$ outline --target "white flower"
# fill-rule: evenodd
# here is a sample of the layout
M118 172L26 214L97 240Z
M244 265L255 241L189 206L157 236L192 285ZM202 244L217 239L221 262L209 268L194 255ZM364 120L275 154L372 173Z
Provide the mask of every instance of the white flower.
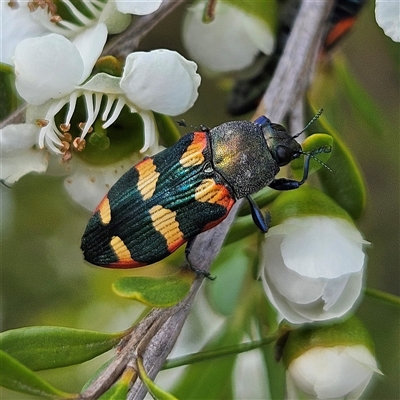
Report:
M17 133L24 125L7 129L13 129L16 133L6 146L13 146L13 141L19 141L20 149L13 156L20 157L18 163L12 163L12 158L2 157L3 168L0 178L10 185L26 173L39 170L36 162L34 166L28 156L39 153L35 145L44 152L59 155L63 161L71 161L73 154L80 155L81 160L75 160L66 164L67 174L75 174L67 179L66 185L72 196L87 208L93 208L110 187L132 162L137 162L145 155L151 155L160 150L157 138L157 129L152 111L172 115L181 114L190 108L197 98L200 76L196 73L197 65L185 59L176 52L167 50L155 50L149 53L139 52L128 55L122 78L100 73L87 80L101 47L87 49L79 35L71 42L61 35L51 34L38 38L29 38L19 43L15 52L16 86L20 93L28 103L27 123L30 127L29 140ZM122 156L118 158L118 153L112 157L112 162L99 159L84 166L86 141L95 138L101 147L110 147L110 140L107 134L115 122L127 110L133 114L139 114L144 126L144 141L141 148L136 148L137 142L118 145ZM131 137L142 131L141 127L128 122L127 127L120 133ZM93 35L103 27L99 23L92 30ZM46 170L47 165L42 162L40 171ZM133 148L133 154L127 155L127 148Z
M296 218L288 218L280 225L271 228L266 235L263 250L260 273L264 289L270 301L278 311L280 318L295 324L317 321L322 321L340 317L347 313L353 306L360 295L363 282L363 274L366 257L363 251L364 240L358 230L349 222L344 219L321 216L308 216Z
M185 47L191 58L212 71L222 72L243 69L251 64L258 53L270 54L273 50L275 41L272 33L267 25L260 19L243 11L242 9L221 1L216 3L215 18L212 22L207 24L202 21L205 2L200 1L188 9L183 26L183 40Z
M99 165L94 165L85 162L76 156L65 167L66 172L69 174L64 181L64 185L67 191L73 200L87 209L93 211L108 191L121 176L146 156L151 156L165 149L156 143L144 153L135 152L128 156L121 159L114 163L103 166ZM50 172L55 171L50 168Z
M29 37L40 36L47 32L47 29L41 25L36 23L30 16L30 11L26 3L23 3L22 6L13 7L12 2L2 0L0 3L1 27L1 42L0 61L1 63L12 64L12 57L14 53L16 45L22 40Z
M7 184L11 184L27 173L32 172L45 172L48 165L48 154L34 148L38 138L39 128L33 124L18 124L16 125L9 125L0 130L1 166L0 172L2 181Z
M99 41L104 44L108 33L114 34L123 31L129 24L131 20L130 14L141 15L149 14L155 11L160 7L162 0L147 1L129 0L111 0L107 1L93 0L76 3L69 0L60 0L67 11L59 14L55 3L36 0L28 1L14 1L7 2L2 1L0 10L4 23L2 31L2 43L1 62L12 64L11 58L18 43L23 39L40 36L47 32L53 32L64 36L72 40L78 35L82 35L86 41L93 39L87 47L96 46ZM106 28L98 32L97 38L84 36L86 31L95 28L100 23Z
M30 104L41 105L48 101L46 113L36 116L43 126L40 133L38 144L42 149L45 145L55 153L61 154L70 150L65 148L65 133L69 131L71 120L75 110L77 99L83 96L88 114L86 121L81 121L82 131L77 142L73 142L76 149L80 146L100 113L102 99L106 96L106 104L101 115L103 123L102 128L108 128L117 118L125 105L133 112L139 112L145 124L145 142L141 151L145 151L154 144L156 137L154 120L150 110L171 115L178 115L188 110L194 103L198 95L197 90L201 80L200 76L196 73L197 65L183 58L179 53L168 50L155 50L148 53L138 52L128 55L123 74L121 78L101 73L96 75L83 85L79 85L88 75L98 55L94 50L86 52L86 62L83 58L85 46L79 48L73 43L59 35L51 34L43 37L26 39L17 46L15 57L16 73L17 77L16 86L21 96ZM58 129L54 117L67 103L69 108L62 125ZM101 24L94 29L101 29Z
M356 399L360 397L362 393L368 385L374 373L380 373L377 367L376 360L366 346L362 345L357 345L347 346L342 345L338 346L326 347L316 346L306 351L296 358L289 364L286 375L287 379L288 399L303 398L296 393L298 388L310 398L321 399Z
M397 0L376 0L375 15L377 23L384 31L386 35L390 37L393 41L400 42L400 2Z

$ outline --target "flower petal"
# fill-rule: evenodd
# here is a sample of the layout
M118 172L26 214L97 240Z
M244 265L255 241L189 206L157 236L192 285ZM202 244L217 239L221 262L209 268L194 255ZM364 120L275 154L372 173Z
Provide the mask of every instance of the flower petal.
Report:
M32 148L37 142L39 134L40 129L37 125L33 124L10 124L0 130L0 139L1 157L13 157L17 153Z
M292 225L299 229L288 232L282 243L281 249L284 261L286 266L299 274L313 278L326 278L331 279L346 274L360 271L364 264L364 254L362 250L363 239L357 229L348 222L341 218L315 217L307 217L287 220L284 225ZM356 233L357 239L353 240Z
M60 98L72 91L79 82L83 72L84 67L82 59L78 50L69 40L58 34L52 34L37 38L32 38L26 39L19 43L16 49L14 60L16 71L16 86L19 93L27 102L35 105L39 105L52 98Z
M155 145L144 154L134 153L128 158L123 159L113 164L100 167L95 167L84 162L75 156L66 166L70 176L64 180L64 184L72 199L87 209L93 211L111 187L121 176L146 155L150 156L163 149L161 146Z
M83 82L91 73L94 65L98 58L101 54L107 38L107 28L104 23L100 23L85 30L74 38L73 43L77 48L80 54L84 64L84 69L79 83Z
M324 292L326 284L324 280L311 279L296 272L288 268L285 264L280 251L279 250L282 237L274 236L265 241L263 248L263 264L265 267L267 277L265 278L271 283L272 283L278 292L285 296L285 299L296 303L307 304L317 300L321 297Z
M375 368L369 368L369 364L376 366L376 362L373 356L364 345L356 345L354 346L315 347L308 350L290 363L288 370L298 387L306 393L313 395L320 399L324 399L343 398L361 388L364 389L371 378ZM360 358L367 360L366 364L361 364L356 360Z
M113 165L108 168L96 168L85 165L81 165L72 175L65 179L64 183L68 192L74 201L80 204L88 210L93 211L111 187L130 167L129 163L127 162L119 162L118 165Z
M80 86L81 89L89 91L103 93L108 95L111 94L124 94L123 90L121 89L120 84L121 78L109 75L105 73L98 73L89 80L84 84Z
M174 51L161 49L148 52L138 52L130 54L127 58L125 67L121 81L121 87L125 92L127 97L133 102L135 106L144 110L151 110L172 116L180 114L188 110L194 103L197 98L198 94L197 90L200 84L201 78L196 72L197 66L195 63L187 60L178 53Z
M151 13L157 10L162 4L162 0L141 1L133 0L116 0L115 2L118 10L122 13L126 13L138 15L146 15Z
M129 25L133 17L129 14L124 14L118 11L116 3L113 1L108 1L103 10L100 17L99 22L106 24L107 28L109 34L116 34L121 32L125 30Z
M48 156L47 152L34 149L33 146L37 143L40 128L33 124L11 124L0 130L0 140L1 156L0 161L1 165L0 172L0 178L7 184L12 184L24 175L30 172L45 172L48 164Z
M364 241L358 231L349 222L337 218L319 217L288 218L281 224L270 229L266 235L263 251L261 275L263 286L267 296L279 313L280 317L296 324L317 321L322 321L341 317L353 308L362 291L365 256L361 251ZM324 262L332 245L337 253L353 245L356 253L361 252L361 260L363 264L359 267L336 265L344 262L341 257L330 256L334 261ZM324 269L319 267L321 263L340 272L333 274L326 273ZM359 256L354 260L350 254L348 258L354 263L360 263ZM331 243L326 243L325 236L329 237ZM317 229L315 233L309 234L313 229ZM319 231L322 241L317 235ZM319 249L316 241L323 249Z
M2 34L1 42L0 63L12 64L12 57L19 42L26 38L40 36L47 32L45 28L35 22L31 17L29 9L26 2L20 3L19 9L12 9L8 2L4 1L1 1L0 6L0 13L2 21L7 22L2 24L1 34Z
M48 153L44 151L31 148L13 155L12 157L2 157L1 161L0 178L5 184L10 185L14 183L23 176L31 172L37 172L41 173L46 171L48 163Z
M376 0L375 14L376 20L379 26L383 29L385 34L390 37L393 41L400 42L400 2L397 0Z
M207 24L202 21L205 2L200 2L189 8L184 20L183 31L183 41L186 49L191 57L210 70L222 72L242 69L250 65L259 51L269 54L274 49L274 38L271 32L262 23L252 16L243 12L238 8L223 2L217 3L214 21Z

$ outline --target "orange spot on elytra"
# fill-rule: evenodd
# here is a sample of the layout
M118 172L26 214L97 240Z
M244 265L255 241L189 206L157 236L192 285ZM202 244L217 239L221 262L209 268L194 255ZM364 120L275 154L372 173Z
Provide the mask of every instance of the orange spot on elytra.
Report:
M139 178L138 180L137 187L142 196L144 200L150 199L154 193L160 172L156 172L156 167L154 163L152 158L147 158L135 166L135 167L139 174Z
M150 215L152 219L154 229L159 232L163 235L167 242L168 249L171 253L184 242L183 234L179 227L179 224L176 220L176 212L170 210L162 207L161 205L155 205L150 210Z
M195 132L194 137L192 143L188 147L184 154L182 156L180 160L180 164L184 167L189 167L202 164L204 161L204 156L202 153L205 148L206 148L207 144L207 140L204 132Z

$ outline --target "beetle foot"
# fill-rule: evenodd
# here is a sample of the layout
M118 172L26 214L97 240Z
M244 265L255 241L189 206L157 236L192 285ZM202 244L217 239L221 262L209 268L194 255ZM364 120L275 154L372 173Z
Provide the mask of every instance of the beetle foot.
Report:
M207 279L211 280L212 281L216 279L216 276L212 276L210 273L210 272L203 270L199 269L193 265L188 261L188 265L191 270L199 276L203 276Z

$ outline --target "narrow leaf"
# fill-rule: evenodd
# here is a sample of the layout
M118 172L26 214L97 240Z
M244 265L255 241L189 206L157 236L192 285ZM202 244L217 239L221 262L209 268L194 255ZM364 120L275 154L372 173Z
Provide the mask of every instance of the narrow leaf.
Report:
M206 360L187 366L174 388L174 392L177 397L183 399L234 399L232 391L233 383L232 384L234 366L236 361L236 355L229 355L218 359ZM203 350L214 349L223 346L229 346L239 342L243 336L243 325L238 325L234 331L222 328L223 330L218 337L213 337L209 344Z
M155 384L148 376L143 365L141 358L137 358L137 365L140 378L153 397L153 398L163 400L177 400L177 398L171 394L172 393L167 392Z
M0 119L1 122L4 119L14 110L15 110L18 104L15 88L14 79L14 72L12 68L4 64L1 64L0 69L0 90L1 96Z
M46 326L42 327L28 327L6 331L0 334L0 348L9 354L32 370L40 370L61 367L81 363L91 359L109 350L119 342L124 335L124 332L111 334L61 327L55 327Z
M371 97L358 81L350 69L346 62L345 57L338 53L333 59L334 72L336 75L336 81L342 88L353 110L353 115L354 115L365 122L366 126L370 127L370 131L381 136L386 129L387 132L387 123L379 106Z
M333 147L331 156L329 160L329 165L333 172L322 167L318 172L324 191L355 219L358 219L362 214L366 205L366 189L363 177L359 166L354 156L346 145L341 139L338 133L332 128L324 117L321 117L318 122L323 126L324 130L332 136L333 140Z
M113 290L120 296L136 300L153 307L169 307L174 305L185 298L189 291L195 276L193 272L186 270L178 270L180 271L172 275L157 278L155 277L122 277L113 283Z
M33 371L23 365L4 351L0 350L0 385L14 391L16 391L38 396L52 398L77 398L78 395L60 391L34 373Z
M333 147L333 139L331 135L320 133L314 133L305 139L302 145L303 151L307 153L315 151L318 149L321 149L320 153L314 155L315 158L312 158L310 163L309 174L310 175L315 172L322 168L327 168L322 164L326 164L330 158ZM294 160L290 165L293 171L296 171L296 178L301 179L303 173L304 165L304 156L300 159ZM320 162L316 161L317 158Z
M102 400L117 400L126 399L127 395L132 379L136 373L135 369L130 368L125 370L123 374L119 380L108 390L98 399Z

